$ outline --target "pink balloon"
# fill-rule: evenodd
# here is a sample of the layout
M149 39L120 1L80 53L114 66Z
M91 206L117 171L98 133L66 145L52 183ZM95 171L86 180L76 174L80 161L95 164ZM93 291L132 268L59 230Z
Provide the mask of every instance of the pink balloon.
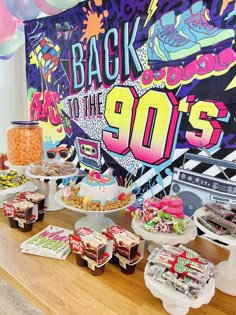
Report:
M5 5L2 0L0 0L0 43L3 43L11 39L15 32L17 27L17 18L12 15L7 9Z
M38 8L43 12L49 15L55 15L60 13L64 10L56 8L47 3L47 1L45 0L34 0L35 3Z

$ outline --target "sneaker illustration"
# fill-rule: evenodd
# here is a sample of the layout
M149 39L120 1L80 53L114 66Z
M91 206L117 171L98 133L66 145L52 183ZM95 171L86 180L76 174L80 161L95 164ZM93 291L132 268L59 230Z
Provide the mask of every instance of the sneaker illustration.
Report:
M178 16L177 15L177 19L176 26L177 30L181 35L186 37L193 42L199 43L202 48L212 46L218 46L216 45L223 46L232 45L232 40L234 39L235 33L233 29L220 29L208 23L205 17L206 8L203 4L202 0L200 0L193 4L190 9L187 10Z
M159 63L163 66L168 65L174 65L176 61L180 62L180 60L189 59L190 56L195 56L201 49L200 44L189 39L182 35L177 31L175 26L176 18L174 11L170 11L162 16L156 23L152 25L149 31L149 37L147 43L147 49L148 61L149 65Z

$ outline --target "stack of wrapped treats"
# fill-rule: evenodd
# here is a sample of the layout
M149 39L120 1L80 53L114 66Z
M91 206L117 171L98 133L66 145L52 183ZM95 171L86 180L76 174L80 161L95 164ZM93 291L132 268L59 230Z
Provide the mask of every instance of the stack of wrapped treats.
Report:
M150 232L155 232L176 233L180 235L184 233L186 229L187 225L187 220L185 217L183 209L183 203L182 199L178 196L174 195L166 195L161 199L154 197L145 200L143 204L143 209L137 209L133 214L134 219L140 224L142 225L144 229Z
M175 290L180 292L187 296L192 300L198 299L203 292L210 279L215 277L216 273L215 267L212 263L201 256L196 252L181 244L177 246L173 246L168 244L163 244L159 243L148 258L148 262L145 268L145 273L148 277L152 278L155 282L167 287L171 287Z

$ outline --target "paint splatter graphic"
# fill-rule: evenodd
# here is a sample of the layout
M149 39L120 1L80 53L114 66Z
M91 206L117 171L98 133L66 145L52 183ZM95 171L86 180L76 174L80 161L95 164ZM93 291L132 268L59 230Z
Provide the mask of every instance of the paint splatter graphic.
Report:
M88 10L84 7L83 9L85 13L86 11L86 16L87 20L86 20L82 23L86 25L86 27L83 31L84 35L81 37L81 41L82 41L86 40L86 44L88 42L91 37L95 36L97 41L99 37L99 34L104 33L105 33L105 30L103 26L103 18L108 16L108 11L104 10L102 14L98 14L98 13L93 11L90 0L88 4L89 6L89 10ZM95 3L98 7L102 5L102 1L96 0Z

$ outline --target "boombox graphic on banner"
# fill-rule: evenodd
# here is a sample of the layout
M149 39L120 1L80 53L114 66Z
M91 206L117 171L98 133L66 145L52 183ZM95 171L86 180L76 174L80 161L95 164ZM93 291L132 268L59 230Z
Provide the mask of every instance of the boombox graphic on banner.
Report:
M227 168L232 169L235 173L236 167L236 163L228 161L214 159L214 158L186 153L184 157L184 162L186 158L195 160L212 165L215 165L225 177L224 179L220 178L214 177L208 174L203 174L191 171L187 169L183 166L182 168L174 168L170 191L171 194L174 194L179 196L183 199L183 203L185 214L191 217L195 211L203 206L208 200L215 201L221 203L225 203L236 204L236 181L231 181L226 173L224 169Z
M232 162L236 157L236 113L235 88L236 84L235 71L236 56L235 49L235 12L234 1L214 1L116 0L93 0L81 2L76 6L57 15L46 17L25 22L27 83L30 119L39 121L44 131L44 142L45 150L65 145L70 153L69 159L85 169L94 168L103 172L112 167L115 176L125 185L134 185L142 197L149 197L155 195L160 197L169 192L174 168L180 168L185 153L203 156L209 155L213 158ZM188 165L191 171L204 174L210 167L199 161ZM223 173L217 167L210 176L225 178ZM234 173L232 169L226 169L228 180L233 179Z

